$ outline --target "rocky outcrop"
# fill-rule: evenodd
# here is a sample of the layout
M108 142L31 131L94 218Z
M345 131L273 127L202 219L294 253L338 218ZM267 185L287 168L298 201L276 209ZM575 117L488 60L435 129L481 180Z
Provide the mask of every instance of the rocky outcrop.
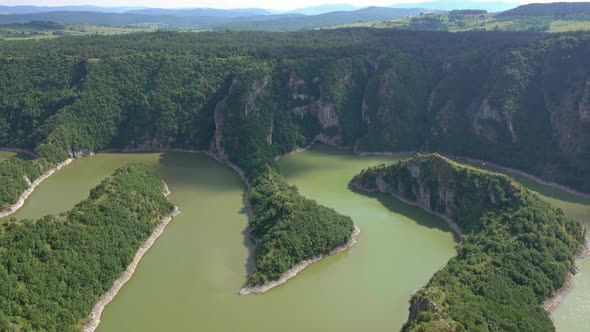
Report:
M269 81L269 77L265 77L261 79L254 81L248 91L243 97L241 102L244 113L247 116L254 111L255 111L256 107L255 103L257 98L263 94L264 90L267 85Z
M474 131L478 135L486 137L490 142L499 143L498 139L498 135L495 131L485 128L481 121L484 120L492 120L504 126L510 132L512 143L516 143L518 140L513 124L512 113L507 110L499 111L491 106L487 96L482 102L477 112L474 114L472 122Z
M547 314L538 310L542 305L550 309L567 289L569 284L556 284L544 296L548 301L543 304L540 298L534 305L527 299L536 299L534 287L521 285L533 285L538 278L554 278L558 274L557 280L564 280L566 271L575 272L577 268L572 263L574 257L586 246L585 233L580 224L564 215L562 211L549 206L538 197L505 175L488 172L459 164L438 155L418 155L409 160L370 168L362 172L351 181L351 185L362 190L389 194L403 201L420 207L448 221L454 222L470 234L462 239L462 246L458 247L458 255L454 258L421 289L412 294L408 320L402 330L407 331L443 330L452 331L459 329L470 331L482 326L498 326L498 322L509 322L518 330L526 329L530 322L522 323L525 318L540 322L538 330L549 330L552 326ZM489 288L499 293L510 294L516 285L526 287L516 292L522 294L509 299L486 297L485 305L478 299L485 284L496 278L502 281ZM533 263L539 257L560 267L555 269L535 269L532 277L526 274L525 264L513 265L514 261ZM528 246L529 239L552 237L559 243L549 244L545 247ZM559 252L567 255L568 259L557 260L554 255ZM491 243L497 245L501 250L492 249ZM485 317L481 322L471 317Z
M313 114L318 120L320 124L322 129L333 127L340 127L340 122L338 113L334 104L322 98L309 104L293 108L292 112L302 117L304 115L307 113Z

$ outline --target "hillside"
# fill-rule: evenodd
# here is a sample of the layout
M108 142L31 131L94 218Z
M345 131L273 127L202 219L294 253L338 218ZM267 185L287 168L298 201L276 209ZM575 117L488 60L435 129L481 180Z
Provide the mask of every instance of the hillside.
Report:
M516 7L520 4L518 2L500 1L484 1L462 0L437 0L433 1L414 2L406 3L400 3L389 6L395 8L426 8L434 10L442 10L447 11L469 9L485 10L491 12L499 12L511 9Z
M160 150L177 148L206 151L240 171L249 188L250 234L258 240L255 269L248 280L251 286L263 286L283 278L282 274L308 259L327 255L353 240L353 221L300 195L296 188L287 185L279 171L274 157L319 142L359 151L384 152L416 150L435 151L488 160L584 191L590 191L590 130L589 33L542 35L531 33L473 32L459 33L358 29L345 29L286 33L251 32L143 33L111 36L66 37L50 40L0 43L0 145L34 149L39 158L27 162L13 157L0 162L0 181L11 185L0 187L0 207L12 206L35 179L64 161L106 149ZM559 278L551 287L544 282L542 293L556 288Z
M15 24L22 24L34 21L48 21L63 24L81 24L120 27L148 27L194 29L243 30L287 31L310 29L327 26L349 24L361 21L366 22L378 20L391 19L412 15L418 15L423 12L427 13L432 11L423 9L400 9L372 7L350 11L333 12L317 15L304 15L292 13L276 14L271 14L263 10L254 9L248 10L227 10L205 9L183 10L161 9L150 9L132 10L121 13L117 13L90 11L61 11L0 15L0 25Z
M576 17L590 19L590 2L555 2L553 3L537 3L522 5L510 10L505 11L499 14L499 16L504 16L508 17L519 16L548 17L561 18Z
M277 18L272 17L258 20L252 20L248 22L240 22L240 21L218 25L216 28L225 29L255 31L292 31L319 28L361 22L371 22L371 21L392 19L402 17L418 15L433 12L427 9L413 8L403 9L379 7L367 7L360 10L332 12L317 15L307 16L296 16Z
M269 163L273 156L308 144L315 139L368 151L429 150L484 159L532 173L543 178L585 191L590 191L589 100L587 33L551 36L484 32L452 34L440 32L404 32L356 29L319 31L289 34L255 33L160 33L80 38L64 38L41 42L3 43L0 52L2 77L20 77L0 84L4 98L0 106L0 144L43 149L59 143L63 152L45 155L52 160L65 158L67 151L143 145L209 149L216 129L214 113L225 113L219 103L235 102L245 120L257 115L247 127L244 121L224 121L222 138L226 154L248 174L253 153ZM250 147L239 136L253 142ZM88 116L92 121L79 121Z
M482 330L531 331L554 331L553 324L545 311L541 308L542 303L564 285L570 272L575 269L575 256L586 246L585 233L580 224L566 217L562 210L550 206L507 176L487 172L458 164L437 155L419 155L410 160L368 169L359 174L351 181L351 185L360 190L389 194L433 212L459 226L466 234L455 258L451 259L443 269L436 273L425 287L413 294L408 321L404 327L403 331L469 331Z
M427 30L457 32L478 30L499 31L559 32L590 30L590 16L584 12L584 3L576 3L581 9L575 14L556 14L556 11L550 10L553 4L542 4L542 8L546 9L546 15L535 15L534 11L529 11L526 7L536 5L525 5L509 11L497 13L492 13L482 10L470 9L456 10L440 13L431 13L424 15L387 20L382 20L371 22L359 22L346 25L337 26L333 28L350 27L364 27L406 30Z

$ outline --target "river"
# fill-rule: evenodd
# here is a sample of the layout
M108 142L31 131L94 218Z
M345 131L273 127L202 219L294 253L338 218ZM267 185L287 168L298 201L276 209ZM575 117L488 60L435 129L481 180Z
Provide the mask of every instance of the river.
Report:
M290 183L298 186L302 194L351 217L361 230L359 243L351 250L316 263L285 284L262 295L239 296L238 292L245 281L252 264L249 260L252 244L244 234L247 220L242 201L244 185L233 170L203 155L185 153L143 154L100 154L77 160L52 176L37 188L24 205L14 216L18 218L35 218L67 210L88 195L88 191L117 168L130 162L141 162L154 167L168 184L172 193L171 200L183 213L175 218L153 247L143 258L131 280L105 309L98 332L130 331L332 331L396 331L407 318L408 301L412 291L421 287L455 252L456 241L444 221L386 196L368 196L350 191L346 185L352 176L366 167L395 160L391 157L360 157L318 145L309 151L283 158L278 162L282 173ZM590 294L590 285L581 288L580 278L576 278L576 288L554 315L560 331L577 331L576 326L561 324L569 319L562 309L568 306L577 308L576 303L589 303L587 298L576 299L579 293ZM559 199L563 209L583 219L587 214L588 206L570 197ZM584 267L582 274L590 271Z

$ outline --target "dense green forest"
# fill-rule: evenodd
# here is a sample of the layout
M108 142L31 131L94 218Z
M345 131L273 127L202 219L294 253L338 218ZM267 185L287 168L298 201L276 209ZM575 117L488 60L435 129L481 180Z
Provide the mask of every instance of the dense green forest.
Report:
M35 162L24 160L17 156L14 156L7 159L0 159L0 183L3 183L0 187L0 212L6 209L10 206L16 203L20 195L27 189L28 185L27 180L32 181L40 176L45 167L42 163L35 161Z
M214 32L192 33L162 32L107 36L69 37L40 41L0 42L0 145L34 149L40 157L33 161L0 161L0 175L15 186L1 191L0 206L11 205L26 186L23 174L32 182L40 173L67 158L109 148L164 149L179 148L205 150L240 167L253 187L250 193L253 205L252 234L260 238L256 255L257 267L249 282L255 284L270 280L302 259L330 251L348 240L352 227L351 220L302 197L279 176L274 157L318 141L362 151L435 151L484 159L520 169L580 190L590 191L590 34L583 32L553 35L530 33L484 32L457 33L366 29L343 29L290 33L244 32ZM274 215L258 206L271 206L281 213ZM303 245L313 239L313 246Z
M76 205L72 210L59 215L50 215L38 220L4 221L0 224L0 331L77 331L100 296L108 290L130 263L141 245L152 232L163 216L170 214L174 208L163 195L164 186L154 170L139 164L131 164L119 169L90 192L89 198Z
M343 216L331 209L318 205L315 201L302 197L294 186L289 186L281 176L269 169L263 175L256 178L251 187L248 194L253 210L253 217L250 223L251 234L259 239L256 249L256 255L255 268L248 281L249 285L258 285L268 281L277 279L285 272L299 262L317 257L347 243L354 228L352 220L348 217Z
M551 320L541 306L542 302L564 285L570 271L574 267L576 254L585 246L585 232L579 223L565 216L562 210L551 206L507 176L488 172L455 163L437 155L418 155L412 159L390 165L383 165L368 169L356 176L351 182L354 187L365 190L387 193L415 202L420 206L452 218L466 233L456 257L452 258L445 267L435 274L426 286L412 296L409 319L402 330L407 331L555 331Z

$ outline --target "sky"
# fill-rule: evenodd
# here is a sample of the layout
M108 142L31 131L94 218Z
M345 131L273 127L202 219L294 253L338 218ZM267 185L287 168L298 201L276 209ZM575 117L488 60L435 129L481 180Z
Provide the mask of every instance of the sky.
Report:
M117 0L0 0L0 5L26 5L49 6L91 5L110 7L124 6L127 7L148 7L161 8L194 7L225 8L223 9L252 7L281 10L288 10L330 3L334 4L341 3L349 3L360 7L373 6L386 6L398 3L404 3L430 1L430 0L343 0L123 0L125 1ZM514 0L508 2L518 2L522 3L537 2L553 2L550 0L531 1L523 0Z

